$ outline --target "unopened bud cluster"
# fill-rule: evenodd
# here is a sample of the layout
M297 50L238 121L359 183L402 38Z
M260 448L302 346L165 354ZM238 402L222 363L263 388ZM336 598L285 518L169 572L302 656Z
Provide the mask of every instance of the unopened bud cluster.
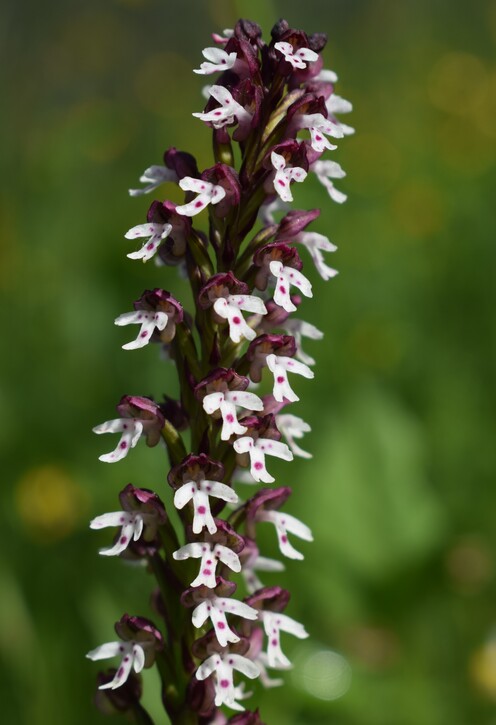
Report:
M324 281L336 275L323 256L337 248L321 233L307 228L318 219L319 210L291 210L292 186L318 178L336 203L346 199L333 182L345 175L338 163L321 157L336 148L333 141L354 131L337 119L352 106L334 93L336 74L324 68L320 53L326 42L325 34L307 35L281 20L273 27L271 42L265 43L257 24L241 19L234 28L212 36L216 45L203 50L204 60L194 72L216 80L204 88L205 109L193 115L212 131L215 165L200 172L193 155L170 148L164 153L164 164L149 167L141 176L142 188L129 191L134 196L154 192L164 184L175 185L184 192L183 204L154 200L144 221L127 232L131 259L179 267L191 286L195 308L188 310L166 289L147 290L114 321L117 326L134 326L135 337L122 346L129 351L155 342L176 367L180 386L180 400L125 395L117 405L118 417L95 427L96 434L119 433L116 449L99 457L103 462L120 462L143 437L149 447L164 443L170 463L166 487L161 481L158 493L129 484L121 491L119 510L93 518L92 529L114 528L114 541L99 553L143 562L157 580L151 601L160 626L143 617L123 615L116 625L117 639L88 652L90 660L116 658L116 668L100 674L98 702L108 711L132 711L138 722L152 722L140 703L142 669L156 665L161 676L163 704L173 723L262 723L258 711L246 712L242 702L250 696L238 674L269 687L282 683L271 673L292 666L281 645L281 633L307 638L306 628L286 613L291 595L278 585L266 586L259 577L283 570L283 562L265 557L257 543L257 529L267 523L273 527L283 558L304 559L294 540L312 541L310 528L284 509L292 489L274 485L271 460L310 456L298 443L310 426L285 408L300 399L294 389L299 376L312 380L314 360L303 348L303 339L320 340L323 334L310 323L294 316L304 297L312 298L312 285L303 271L303 260L312 262ZM182 526L179 532L172 524L162 499L177 510ZM239 494L239 484L254 493L244 501ZM243 712L228 720L222 706ZM268 394L258 395L259 384L267 386Z

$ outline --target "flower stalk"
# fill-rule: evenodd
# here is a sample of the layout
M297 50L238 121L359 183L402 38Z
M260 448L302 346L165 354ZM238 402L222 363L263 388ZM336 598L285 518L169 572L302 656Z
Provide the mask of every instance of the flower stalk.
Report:
M258 576L282 571L283 563L261 555L257 541L258 527L272 526L283 558L304 559L293 540L312 541L310 528L284 509L292 489L274 486L273 459L311 458L298 442L311 426L284 408L298 400L298 377L312 379L314 360L302 348L302 338L320 340L323 334L309 322L291 316L313 292L299 253L304 247L324 281L337 273L325 263L324 253L337 249L323 234L306 229L319 217L319 211L290 210L294 186L314 175L338 204L346 198L330 181L345 175L338 163L320 157L336 147L328 138L339 139L353 131L336 117L352 109L350 104L334 94L335 73L323 69L321 53L326 41L324 34L307 35L281 19L271 31L272 41L265 43L258 24L240 19L234 29L213 36L216 46L204 49L197 75L216 76L215 83L205 88L206 107L192 115L211 130L215 165L200 172L193 155L170 148L164 153L164 165L150 166L140 177L144 187L129 191L133 197L154 192L164 184L176 184L184 193L183 204L154 200L145 220L124 235L139 244L128 258L181 268L191 287L195 308L188 311L165 289L145 290L131 310L116 317L118 327L133 326L137 337L123 344L125 351L156 343L176 367L180 388L179 400L124 395L117 407L119 416L94 428L95 433L120 433L116 449L99 457L105 463L121 462L143 437L151 448L162 442L168 455L167 489L158 493L128 484L119 495L120 510L98 516L90 523L93 529L116 527L115 541L99 553L142 562L156 583L150 599L157 620L124 614L115 626L118 638L87 653L91 660L121 657L117 668L100 674L97 703L106 712L128 712L138 724L153 722L141 703L141 670L156 666L161 677L163 705L173 723L262 723L258 710L246 711L243 702L250 697L238 675L270 687L282 683L267 670L287 670L292 664L281 647L286 634L307 638L306 629L288 614L290 593L277 585L265 586ZM254 494L242 501L237 484L251 484ZM167 513L174 506L181 524L177 531Z

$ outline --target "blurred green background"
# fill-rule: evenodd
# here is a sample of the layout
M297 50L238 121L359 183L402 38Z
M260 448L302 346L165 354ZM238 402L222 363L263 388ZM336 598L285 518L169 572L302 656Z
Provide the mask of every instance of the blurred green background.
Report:
M325 63L341 76L336 92L353 101L356 136L342 141L334 155L349 174L338 186L350 196L343 208L331 203L315 179L294 190L298 206L324 208L315 228L340 246L333 260L341 275L327 285L314 275L315 298L304 303L304 316L325 331L325 341L306 345L318 361L315 382L297 381L302 400L293 410L315 429L304 442L314 459L278 466L278 483L295 486L288 508L313 527L315 545L304 545L305 563L290 562L283 580L294 594L288 613L305 623L312 637L303 644L286 636L284 648L297 662L285 688L256 694L263 718L270 724L395 725L496 725L495 503L493 337L495 309L496 3L492 0L322 0L170 2L163 0L36 1L1 5L2 161L0 283L4 312L0 392L3 444L0 575L1 720L8 725L75 725L121 722L94 712L92 701L96 665L84 659L85 651L113 637L113 624L123 612L148 614L143 592L150 585L143 571L96 555L109 538L89 531L89 518L115 508L117 492L128 482L154 488L167 497L163 451L139 446L124 462L109 467L96 459L112 442L92 435L90 427L112 417L120 394L176 393L174 371L151 346L133 354L119 348L130 337L111 323L146 287L163 286L180 296L185 289L173 270L130 262L124 231L142 221L151 197L130 200L126 192L170 144L193 152L203 167L211 164L208 133L190 113L202 109L201 79L193 74L212 32L231 26L239 15L259 21L267 32L280 15L296 27L330 34ZM157 713L156 679L146 672L146 703ZM267 553L275 553L273 531L267 532Z

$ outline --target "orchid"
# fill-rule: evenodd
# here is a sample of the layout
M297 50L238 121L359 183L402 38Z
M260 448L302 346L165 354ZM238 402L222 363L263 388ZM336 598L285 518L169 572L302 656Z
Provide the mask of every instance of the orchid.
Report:
M106 514L94 515L89 526L105 543L99 554L139 564L139 575L155 578L151 606L160 626L142 617L125 615L115 624L117 638L91 650L86 657L94 661L118 658L116 667L98 674L99 702L106 697L111 705L114 691L125 694L123 710L139 715L139 722L152 722L140 701L142 669L157 665L168 722L262 724L257 710L244 712L245 703L252 695L237 675L259 680L265 688L280 685L283 680L270 677L266 669L288 670L292 663L281 647L281 632L303 639L309 636L304 626L289 616L289 592L269 583L285 568L284 562L267 557L260 529L274 528L282 558L301 561L304 555L292 542L312 542L312 530L289 511L290 486L276 486L272 459L312 458L298 443L312 426L286 409L304 394L301 378L313 380L315 360L302 348L302 342L322 339L323 333L310 322L293 315L304 299L315 295L307 273L305 255L324 281L337 275L324 256L338 249L323 232L308 227L316 221L320 210L291 209L293 183L315 184L315 175L333 200L341 204L347 197L333 185L346 174L337 162L322 155L337 148L333 142L353 132L337 118L351 110L351 104L334 93L335 72L321 68L325 34L307 35L281 20L274 26L270 43L265 42L258 24L242 19L234 27L212 35L216 47L206 47L195 75L219 76L202 90L207 105L193 116L201 121L197 133L211 131L214 163L202 170L193 155L170 146L163 155L163 164L150 165L140 177L142 188L129 190L132 197L154 192L164 184L175 186L176 197L153 200L142 222L129 229L125 236L139 244L127 257L157 264L156 274L179 270L182 292L188 284L188 306L161 287L147 289L113 321L119 327L136 326L122 346L125 351L155 348L178 375L177 393L161 384L158 397L122 396L115 415L93 429L96 434L117 433L116 448L99 456L104 463L121 462L142 438L170 461L165 487L161 475L155 485L166 489L167 498L128 482ZM222 708L243 712L228 720ZM308 490L309 500L318 500L317 492ZM151 476L145 468L136 475ZM237 578L244 584L238 594Z

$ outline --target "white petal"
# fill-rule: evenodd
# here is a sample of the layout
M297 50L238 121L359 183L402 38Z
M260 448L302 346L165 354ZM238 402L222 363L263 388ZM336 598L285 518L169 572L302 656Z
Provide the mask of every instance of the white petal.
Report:
M190 558L199 558L203 556L203 548L207 544L202 544L198 542L194 542L185 545L181 547L173 553L173 558L176 560L184 560Z
M195 482L188 482L175 491L174 497L174 506L178 509L182 509L193 497L197 489Z
M272 619L276 619L278 628L282 631L289 633L296 637L300 639L306 639L309 635L302 624L298 622L286 615L277 613L277 615L272 617Z
M190 217L194 216L201 212L205 208L206 208L211 201L211 194L203 193L197 196L194 200L186 204L180 206L176 206L176 212L182 215Z
M284 513L277 512L286 530L303 540L311 542L313 541L313 536L310 528L294 516Z
M121 655L126 648L126 644L121 642L109 642L103 644L91 651L86 654L86 657L94 661L104 659L111 658L118 655Z
M192 617L192 622L195 627L198 628L202 627L210 615L209 608L210 604L210 600L204 600L193 610Z
M132 521L134 517L133 514L122 511L112 512L98 516L91 520L90 524L90 528L96 530L108 527L112 527L121 526Z
M298 374L308 379L314 379L314 372L306 365L290 357L280 356L278 358L278 363L288 371L293 373Z
M263 315L267 314L267 310L262 299L253 295L229 295L227 299L230 305L234 305L245 311Z
M216 605L222 608L226 612L251 620L256 620L258 617L258 610L257 610L243 602L230 598L218 598L216 601Z
M253 438L249 436L245 436L234 441L233 446L236 452L240 454L247 452L253 447Z
M100 555L109 556L116 556L123 552L128 546L133 537L134 529L134 523L130 522L125 524L122 528L118 538L113 547L102 549L99 551Z
M224 395L226 400L246 409L253 411L259 411L263 410L264 405L262 400L256 394L246 391L230 391Z
M196 672L196 678L199 680L203 680L210 676L217 668L220 659L219 655L215 654L205 660L198 668Z
M100 686L99 689L115 689L119 687L126 682L130 674L133 662L133 658L131 654L126 654L122 660L120 664L116 674L111 682Z
M163 233L164 227L170 227L169 232L172 228L170 224L165 225L156 223L147 223L143 224L137 225L128 230L124 236L128 239L133 239L141 237L147 237L156 235L161 237Z
M145 654L143 648L139 644L135 643L133 647L133 667L136 673L140 673L143 668L145 663Z
M224 393L220 392L215 392L205 396L203 399L203 408L207 414L211 415L220 408L220 406L224 398Z
M251 660L246 657L236 654L229 654L229 660L232 661L232 667L243 674L250 679L254 679L259 676L260 670L257 664Z
M241 572L241 564L238 555L230 549L220 544L216 544L214 548L215 548L215 553L218 557L221 562L230 568L234 572Z
M238 501L238 497L234 490L228 485L215 481L204 480L200 484L200 489L206 492L209 496L221 499L228 502L235 503Z
M283 442L270 439L258 439L256 443L258 449L262 449L265 454L274 456L287 461L293 460L293 455L288 446Z

